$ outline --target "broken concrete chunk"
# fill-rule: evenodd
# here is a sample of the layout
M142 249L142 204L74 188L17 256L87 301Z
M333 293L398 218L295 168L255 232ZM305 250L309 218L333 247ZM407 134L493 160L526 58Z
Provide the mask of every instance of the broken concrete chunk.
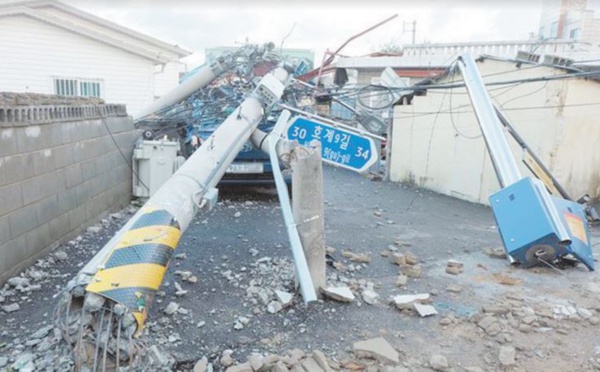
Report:
M417 302L421 303L426 301L430 299L430 294L422 293L423 294L409 295L398 295L393 297L393 301L397 308L402 309L408 309L412 308L413 303Z
M418 264L418 261L416 257L413 253L409 252L408 251L405 255L405 260L407 265L414 265Z
M344 251L343 253L342 251L342 256L348 259L353 262L364 263L370 263L371 259L368 255L364 254L359 254L349 251Z
M228 349L226 350L224 350L220 359L220 364L225 367L227 367L231 366L234 362L233 357L232 359L231 355L233 352L232 350Z
M267 311L272 314L274 314L282 310L282 305L280 302L276 301L271 301L267 306Z
M104 304L106 300L104 297L99 295L92 292L87 292L85 296L84 303L84 307L87 311L92 312L99 311L102 307Z
M367 303L368 304L373 305L377 303L379 296L379 294L374 291L370 289L364 289L361 294L363 301Z
M351 290L347 287L327 287L322 289L323 294L332 299L343 302L351 302L355 299L354 295Z
M250 365L253 371L257 371L263 367L264 363L264 357L260 354L256 353L252 353L248 358L248 362Z
M7 283L11 286L17 288L21 288L29 286L30 284L29 280L25 278L19 277L14 277L9 279L8 279Z
M420 265L412 265L414 266L408 265L403 265L401 271L402 269L402 273L412 278L418 278L420 277L422 273L422 269Z
M3 306L1 307L4 312L9 313L11 313L20 310L20 307L18 303L11 303L13 304Z
M462 290L463 289L462 286L454 284L452 284L446 288L446 291L453 293L460 293Z
M56 251L54 254L54 258L60 261L63 261L68 259L68 256L66 252L62 251Z
M175 302L170 302L167 306L163 311L168 315L173 315L179 308L179 304Z
M333 370L329 365L328 359L327 358L324 354L324 353L319 350L313 350L312 354L312 358L316 361L320 368L324 370L326 372L332 372Z
M510 309L506 306L501 306L497 305L495 306L487 305L482 307L483 312L488 313L499 315L505 315L509 313Z
M399 247L402 247L411 246L411 243L404 241L400 239L396 239L394 242L395 245Z
M194 372L206 372L208 367L208 361L206 356L205 356L198 360L194 366L193 371Z
M307 358L303 360L301 364L304 369L308 372L325 372L313 358Z
M407 264L405 255L401 253L394 253L393 255L394 263L399 266L402 266Z
M501 365L506 366L514 365L515 363L516 349L512 346L501 346L499 351L499 355L498 358L500 362Z
M445 270L446 273L453 275L457 275L461 274L463 270L457 267L446 267Z
M226 369L226 372L253 372L253 370L250 364L248 363L245 363L233 366L232 366Z
M375 359L383 363L399 363L399 354L384 338L380 337L378 338L356 342L353 346L353 353L359 357L367 357Z
M444 356L437 354L435 354L430 357L429 364L431 368L437 371L444 371L448 368L448 364L447 360Z
M447 267L456 267L461 269L465 266L464 265L463 263L456 260L450 259L452 260L448 260L447 265Z
M293 299L294 295L290 293L278 290L275 290L275 294L277 298L281 303L284 307L289 306L291 303Z
M97 234L101 232L102 230L102 226L98 225L94 225L87 228L87 231L90 233Z
M413 305L421 317L425 317L434 315L438 314L438 313L435 308L431 305L421 304L417 302L413 303Z
M406 285L408 280L408 276L402 274L398 276L396 282L396 286L401 287L405 286Z
M487 247L483 249L484 253L488 255L493 258L506 259L506 253L503 247L493 247L495 248L489 247Z

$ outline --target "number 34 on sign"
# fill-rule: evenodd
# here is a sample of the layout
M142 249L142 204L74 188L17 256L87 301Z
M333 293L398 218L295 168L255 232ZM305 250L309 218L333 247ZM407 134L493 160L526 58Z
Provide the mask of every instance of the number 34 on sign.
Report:
M287 135L288 139L297 141L302 145L308 145L311 141L316 140L321 142L323 161L335 165L349 169L361 173L365 172L376 162L378 154L374 141L370 138L361 136L345 129L337 128L331 125L311 119L310 120L302 117L295 117L291 122L288 128Z

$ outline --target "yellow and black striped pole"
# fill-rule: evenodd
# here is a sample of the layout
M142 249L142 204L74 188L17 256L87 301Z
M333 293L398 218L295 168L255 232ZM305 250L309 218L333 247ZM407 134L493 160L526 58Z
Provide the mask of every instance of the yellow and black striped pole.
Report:
M171 258L181 236L181 229L174 216L167 211L147 207L142 209L137 221L121 236L108 258L84 290L98 294L123 305L130 310L139 325L143 325L148 315L148 310L156 292L161 284Z

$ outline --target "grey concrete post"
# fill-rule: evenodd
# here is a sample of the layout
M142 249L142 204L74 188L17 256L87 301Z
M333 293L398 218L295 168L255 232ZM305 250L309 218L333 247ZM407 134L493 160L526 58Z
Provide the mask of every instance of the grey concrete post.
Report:
M323 192L323 181L321 151L321 144L314 140L309 147L297 147L292 151L290 159L292 174L293 213L304 251L315 290L318 294L320 288L326 285L326 273L325 250Z

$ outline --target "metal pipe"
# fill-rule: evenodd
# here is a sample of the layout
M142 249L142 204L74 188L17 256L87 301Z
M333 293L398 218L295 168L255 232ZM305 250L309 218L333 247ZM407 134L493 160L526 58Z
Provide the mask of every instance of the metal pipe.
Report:
M503 188L516 182L522 178L519 170L506 138L503 132L501 123L495 111L488 93L482 80L477 67L473 58L470 54L463 54L458 59L457 63L461 71L472 104L487 145L494 168L501 186Z
M318 300L317 298L313 283L295 221L293 215L287 187L280 169L277 153L277 143L282 136L286 125L291 115L289 111L284 110L279 117L273 130L268 138L269 154L280 203L289 239L294 260L297 277L300 285L300 288L305 304Z

